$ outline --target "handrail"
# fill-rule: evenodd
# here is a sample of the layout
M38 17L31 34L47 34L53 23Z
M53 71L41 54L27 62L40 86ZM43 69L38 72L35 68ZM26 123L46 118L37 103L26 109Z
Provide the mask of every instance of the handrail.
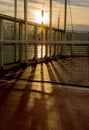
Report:
M89 41L47 41L33 40L0 40L0 43L22 43L26 44L24 43L35 44L71 44L69 45L73 44L77 44L82 45L84 44L85 45L89 45Z

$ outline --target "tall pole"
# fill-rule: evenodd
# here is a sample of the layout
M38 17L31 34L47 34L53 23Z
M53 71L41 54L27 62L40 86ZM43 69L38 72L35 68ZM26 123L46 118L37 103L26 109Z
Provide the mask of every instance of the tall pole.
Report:
M24 0L24 15L25 27L25 40L27 40L27 36L28 38L27 33L27 0ZM25 43L25 61L27 64L27 43Z
M64 7L65 5L64 10L64 38L66 41L66 29L67 17L67 0L65 0L65 4Z
M14 0L14 6L15 4L14 9L14 15L16 19L17 17L17 0Z
M41 33L42 35L41 36L43 42L43 37L44 25L43 16L44 18L44 10L42 10L41 13L42 18L41 25Z
M52 0L50 0L50 19L49 23L50 27L50 42L52 39Z
M17 40L17 34L18 36L17 29L17 24L15 19L14 24L14 39ZM17 17L17 0L14 0L14 16L16 20ZM17 43L15 43L15 61L17 61L16 53L17 49Z
M65 0L64 5L64 27L63 40L66 41L66 25L67 21L66 23L67 19L67 0ZM66 50L66 46L65 45L61 45L61 56L66 55L66 51L64 50Z
M41 29L41 38L42 42L41 49L41 58L43 58L43 47L44 35L44 25L43 21L44 23L43 19L44 15L44 10L42 10L41 13L42 18L41 25L42 26Z
M14 16L16 20L17 17L17 0L14 0ZM14 39L17 40L17 25L15 20L14 25Z
M50 37L50 41L52 41L52 0L50 0L50 14L49 12L50 17L49 15L50 20L49 21L50 31L49 35L50 35L49 39ZM51 56L51 44L50 46L50 58Z
M4 64L3 59L3 43L4 42L0 43L0 69L3 69ZM0 40L3 40L3 21L4 20L0 19Z
M25 27L25 40L27 40L27 0L24 0L24 15Z

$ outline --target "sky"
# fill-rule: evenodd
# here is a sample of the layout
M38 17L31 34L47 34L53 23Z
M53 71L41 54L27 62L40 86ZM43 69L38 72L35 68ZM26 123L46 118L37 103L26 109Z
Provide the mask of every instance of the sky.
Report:
M89 31L89 0L67 0L67 29L70 30L88 31ZM58 17L60 17L60 24L59 22L60 29L63 29L64 27L64 0L52 0L52 8L53 6L52 11L53 9L52 14L52 25L57 28L58 26ZM32 4L32 6L37 14L37 11L39 15L39 11L43 9L47 16L48 15L49 17L49 0L42 0L44 1L40 0L27 0L31 2L31 4L29 4L29 8L30 8ZM34 12L32 15L34 16ZM31 18L30 15L29 18Z
M67 0L67 30L74 30L85 31L89 31L89 0ZM28 2L28 20L30 21L40 23L42 19L44 23L46 25L50 24L49 23L49 0L27 0ZM64 0L52 0L52 26L58 28L58 17L60 18L59 23L59 28L62 29L64 28ZM8 14L12 16L13 16L13 11L14 11L13 7L14 3L14 0L0 0L0 13ZM25 0L17 0L18 2L18 13L17 17L25 18L23 16L23 1ZM44 18L41 18L42 13L42 9L44 13Z

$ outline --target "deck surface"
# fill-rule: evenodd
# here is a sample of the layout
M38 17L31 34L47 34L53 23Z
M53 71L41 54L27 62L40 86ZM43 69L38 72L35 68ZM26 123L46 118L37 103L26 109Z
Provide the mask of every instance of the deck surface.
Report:
M30 66L18 67L0 72L0 130L88 130L89 128L89 58L75 58L61 59Z

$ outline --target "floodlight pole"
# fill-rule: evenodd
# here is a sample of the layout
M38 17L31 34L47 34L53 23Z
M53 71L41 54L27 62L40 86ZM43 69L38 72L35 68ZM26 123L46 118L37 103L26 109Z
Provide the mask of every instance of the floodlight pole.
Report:
M42 42L41 49L41 59L43 56L43 48L44 36L44 23L43 19L44 15L44 10L42 10L41 13L42 18L41 25L41 38Z
M49 19L50 17L49 23L50 29L49 36L49 40L52 41L52 0L50 0L50 9L49 16L50 14ZM51 44L50 46L50 58L51 56Z
M17 0L14 0L14 6L15 4L14 9L14 15L16 19L17 17Z
M24 15L25 27L25 40L27 40L27 0L24 0Z
M52 0L50 0L50 18L49 22L50 28L50 42L52 39Z
M65 0L65 2L64 7L65 5L64 10L64 40L66 40L66 29L67 17L67 0Z
M27 0L24 0L24 15L25 27L25 39L26 41L28 37L27 32ZM27 42L25 45L25 61L27 64Z
M17 17L17 0L14 0L14 16L16 20ZM14 25L14 39L17 40L17 25L15 20Z
M66 25L67 21L66 23L67 19L67 0L65 0L64 5L64 30L63 37L63 41L66 41ZM62 44L61 47L61 55L65 55L66 51L65 53L66 46Z

